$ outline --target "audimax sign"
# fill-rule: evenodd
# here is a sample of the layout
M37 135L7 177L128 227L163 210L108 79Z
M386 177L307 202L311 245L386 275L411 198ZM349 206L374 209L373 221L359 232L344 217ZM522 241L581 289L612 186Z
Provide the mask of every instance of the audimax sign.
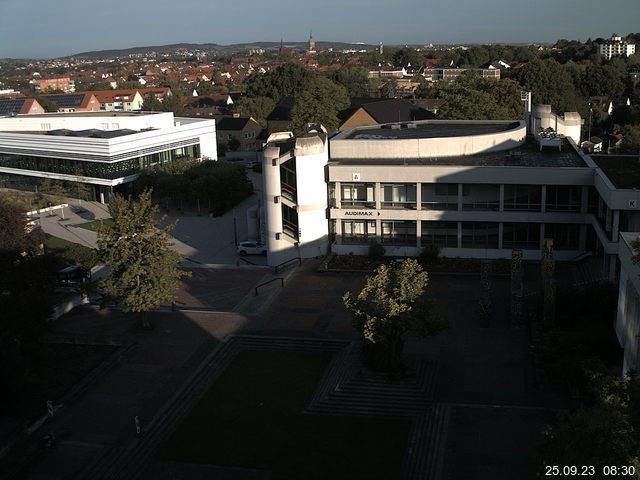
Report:
M369 217L373 217L375 212L378 216L380 216L380 212L367 211L361 211L355 210L357 211L348 211L344 212L344 215L347 216Z

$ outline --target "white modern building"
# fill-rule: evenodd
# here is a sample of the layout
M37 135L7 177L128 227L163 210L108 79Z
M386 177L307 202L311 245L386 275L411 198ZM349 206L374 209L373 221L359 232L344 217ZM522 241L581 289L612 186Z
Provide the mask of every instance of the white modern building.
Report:
M171 112L124 112L120 113L84 112L80 113L53 113L17 116L0 118L0 179L5 186L35 183L44 178L75 182L79 181L93 185L96 199L107 201L114 187L136 180L141 169L154 165L189 158L217 160L215 121L189 118L175 118Z
M598 53L604 56L608 61L614 56L629 56L635 54L635 44L631 44L625 41L623 41L621 37L614 34L609 39L598 45Z

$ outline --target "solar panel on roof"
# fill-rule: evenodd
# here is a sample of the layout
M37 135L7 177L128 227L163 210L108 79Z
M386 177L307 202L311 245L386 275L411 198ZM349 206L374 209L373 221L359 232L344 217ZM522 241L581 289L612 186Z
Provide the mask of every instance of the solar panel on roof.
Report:
M49 96L45 95L44 98L50 101L56 105L60 108L72 108L80 106L85 95L83 94L67 94L63 95L53 95Z
M14 113L15 114L19 113L23 106L26 99L22 98L23 99L4 99L0 100L0 115L6 115Z

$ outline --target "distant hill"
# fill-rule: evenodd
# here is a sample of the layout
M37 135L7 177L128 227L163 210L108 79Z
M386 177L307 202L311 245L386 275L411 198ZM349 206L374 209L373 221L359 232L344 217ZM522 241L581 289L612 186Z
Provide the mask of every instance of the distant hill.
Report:
M158 46L153 46L135 47L123 49L116 49L93 51L77 53L64 58L74 57L75 58L102 58L125 57L131 55L149 54L153 52L158 53L169 53L179 49L185 49L191 51L198 50L208 52L216 52L227 53L254 48L259 48L272 49L280 46L280 42L251 42L249 43L243 43L227 45L221 45L213 43L198 44L190 43L182 43ZM322 42L316 42L317 47L325 49L332 48L337 49L360 48L374 48L375 45L355 44L340 42ZM286 42L282 45L289 48L305 48L308 42Z

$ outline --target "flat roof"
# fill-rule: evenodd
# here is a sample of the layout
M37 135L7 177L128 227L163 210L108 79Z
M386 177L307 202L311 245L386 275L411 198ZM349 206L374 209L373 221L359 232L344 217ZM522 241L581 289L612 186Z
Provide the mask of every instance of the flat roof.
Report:
M546 147L541 151L536 141L529 136L526 142L521 146L505 151L481 153L462 156L422 158L409 158L403 159L391 158L387 159L383 158L368 159L364 158L350 158L330 159L330 163L336 165L406 165L445 166L488 166L525 167L562 167L587 168L588 166L566 139L562 138L562 150Z
M617 189L640 189L640 159L638 155L591 155L591 157L614 185Z
M388 124L371 127L357 127L344 133L344 137L339 134L333 139L366 140L409 139L472 136L477 135L492 134L512 130L520 127L520 121L439 121L421 120L422 121Z

